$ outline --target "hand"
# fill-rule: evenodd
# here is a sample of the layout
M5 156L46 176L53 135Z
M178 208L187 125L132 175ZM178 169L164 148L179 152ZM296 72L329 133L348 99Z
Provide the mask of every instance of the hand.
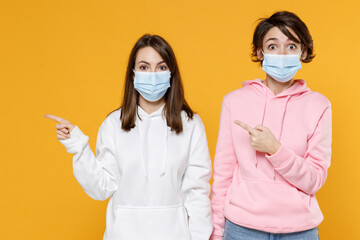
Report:
M235 120L234 123L235 123L250 133L251 143L252 148L260 152L264 152L269 154L272 155L277 152L281 145L281 144L275 137L271 131L266 127L259 125L255 128L252 128L241 121Z
M70 133L75 127L74 125L69 122L69 121L54 115L48 114L47 113L44 117L54 120L60 123L56 125L57 131L56 131L58 140L62 140L69 139L70 137Z

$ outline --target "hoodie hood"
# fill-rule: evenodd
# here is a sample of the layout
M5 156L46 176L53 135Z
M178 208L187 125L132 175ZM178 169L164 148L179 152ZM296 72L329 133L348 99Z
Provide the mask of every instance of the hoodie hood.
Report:
M260 117L261 121L261 125L263 125L267 108L268 100L271 99L283 102L283 108L281 122L278 124L281 124L280 131L279 135L277 137L279 141L281 141L284 122L286 115L287 107L289 102L291 98L295 98L303 94L311 91L306 85L305 81L301 79L295 80L293 85L287 89L276 95L265 85L261 79L254 79L256 80L247 81L243 82L243 87L249 87L258 94L262 95L264 100L263 109L261 112L262 114ZM257 169L258 161L258 154L256 151L255 158L255 166ZM273 174L274 181L276 177L276 173L274 169Z
M294 84L290 87L279 94L278 95L274 95L274 94L263 82L263 80L259 79L254 79L256 80L247 81L243 82L243 87L249 86L251 88L258 94L262 95L264 99L264 103L263 108L261 119L261 125L263 125L268 101L269 98L276 99L285 99L285 105L283 113L283 117L284 119L286 113L287 103L289 102L290 98L295 98L295 97L311 91L306 85L305 81L303 80L295 80ZM281 138L281 134L280 132L279 141Z
M159 109L154 112L150 113L150 114L145 111L145 110L140 107L140 105L137 106L137 112L141 119L145 118L143 119L158 117L163 116L163 111L165 104L163 104Z
M162 159L162 164L161 168L160 177L164 175L166 171L167 157L167 149L168 129L163 111L165 104L158 109L154 112L149 114L138 105L137 109L137 113L139 117L136 124L137 133L139 138L143 166L144 176L148 182L148 178L147 159L148 154L147 149L152 146L149 146L147 137L149 132L152 127L154 121L160 122L158 121L164 122L161 125L161 129L158 134L162 135L163 139L165 139L163 147L164 147Z
M301 79L297 80L295 80L293 85L279 94L278 95L274 95L274 94L263 82L263 80L259 79L254 79L256 80L247 81L243 82L242 86L249 86L254 87L254 90L258 91L258 92L266 94L272 97L280 98L285 97L299 95L311 91L306 85L305 81Z

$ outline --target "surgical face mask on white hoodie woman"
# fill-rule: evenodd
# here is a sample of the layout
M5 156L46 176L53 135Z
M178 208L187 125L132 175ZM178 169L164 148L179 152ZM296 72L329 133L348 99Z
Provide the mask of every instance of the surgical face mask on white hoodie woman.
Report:
M170 81L171 75L170 71L154 72L145 72L137 71L133 70L135 74L134 81L134 87L141 95L143 97L148 101L153 102L157 101L163 97L170 86Z
M156 102L163 98L165 94L170 86L171 73L167 64L163 57L154 48L150 47L145 47L138 50L133 69L134 74L133 77L133 81L134 87L139 93L143 98L149 102Z

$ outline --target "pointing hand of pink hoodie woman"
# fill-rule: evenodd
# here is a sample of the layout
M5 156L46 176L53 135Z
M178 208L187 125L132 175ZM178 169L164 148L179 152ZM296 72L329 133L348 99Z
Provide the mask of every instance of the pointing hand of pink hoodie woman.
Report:
M266 127L259 125L257 127L253 128L242 122L238 120L233 121L245 130L249 132L251 141L251 144L252 148L260 152L264 152L269 154L272 155L277 152L281 145L281 144L276 138L270 130Z
M49 114L46 114L45 117L56 121L60 123L56 125L57 131L56 131L58 140L62 140L69 139L70 137L70 132L76 127L67 120L57 116Z

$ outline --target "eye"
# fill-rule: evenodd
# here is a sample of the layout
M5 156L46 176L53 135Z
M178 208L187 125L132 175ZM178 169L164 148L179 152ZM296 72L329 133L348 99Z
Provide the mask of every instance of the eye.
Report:
M167 70L167 66L165 65L161 65L157 68L162 71L163 71Z
M298 47L294 44L290 44L292 45L289 45L289 49L293 50L297 48Z
M148 67L146 65L142 65L138 68L141 70L147 70Z
M268 46L268 49L273 50L277 49L275 48L277 47L273 44L272 44Z

